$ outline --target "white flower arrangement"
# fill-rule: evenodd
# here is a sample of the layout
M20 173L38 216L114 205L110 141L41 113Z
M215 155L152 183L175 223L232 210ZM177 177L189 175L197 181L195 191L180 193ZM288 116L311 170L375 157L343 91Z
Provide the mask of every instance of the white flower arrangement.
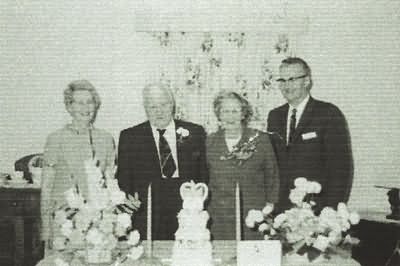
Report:
M66 204L55 211L54 216L55 221L58 232L55 236L53 244L54 248L59 251L61 256L57 257L56 265L69 265L77 256L90 262L98 263L114 261L116 265L121 262L127 259L134 260L138 259L144 252L143 246L140 245L140 236L138 231L132 229L131 217L134 211L126 202L125 193L120 190L116 179L112 178L115 171L106 172L104 176L96 165L96 159L85 161L85 168L88 179L88 196L85 200L76 188L71 188L65 192ZM86 251L85 255L75 251ZM64 259L69 257L69 262Z
M274 217L272 214L274 207L272 203L267 203L263 210L250 210L245 220L246 225L250 228L258 229L263 234L265 239L280 240L282 244L283 255L296 253L300 255L307 255L308 259L312 261L321 255L328 259L334 254L338 254L345 257L350 255L352 245L358 244L359 240L352 237L349 230L351 226L359 223L360 219L359 215L355 212L350 212L345 203L339 203L336 210L330 207L324 207L318 217L312 209L315 205L310 196L320 193L321 187L320 183L308 181L306 178L300 177L295 180L295 188L291 190L289 197L290 201L294 204L294 207L279 214Z

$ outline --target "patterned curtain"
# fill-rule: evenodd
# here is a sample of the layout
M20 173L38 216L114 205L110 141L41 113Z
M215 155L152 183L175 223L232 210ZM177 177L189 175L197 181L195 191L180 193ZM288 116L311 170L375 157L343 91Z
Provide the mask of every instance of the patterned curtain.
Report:
M214 114L212 105L214 97L222 90L234 90L249 100L254 110L254 116L251 126L265 131L267 112L282 102L282 97L276 87L275 81L280 61L286 57L295 55L296 38L289 37L290 34L271 32L271 34L253 32L249 33L243 32L224 33L220 32L139 32L140 36L144 42L153 45L147 49L153 52L145 55L146 64L150 64L152 80L157 79L171 87L175 94L177 102L177 108L176 117L201 124L210 132L217 130L217 121Z

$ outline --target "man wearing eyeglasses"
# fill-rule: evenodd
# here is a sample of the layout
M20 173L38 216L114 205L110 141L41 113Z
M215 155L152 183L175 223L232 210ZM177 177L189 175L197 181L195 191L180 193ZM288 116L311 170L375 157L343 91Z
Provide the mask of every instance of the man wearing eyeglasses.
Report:
M288 199L290 191L294 186L294 178L303 177L320 183L323 191L314 197L319 210L326 206L337 207L338 202L347 202L352 185L353 171L353 165L350 138L346 120L339 108L332 104L314 99L309 93L313 85L310 67L302 58L286 58L280 63L280 76L277 81L282 94L287 103L271 111L268 116L268 131L272 133L271 138L278 160L281 176L280 206L281 210L289 208L291 204Z

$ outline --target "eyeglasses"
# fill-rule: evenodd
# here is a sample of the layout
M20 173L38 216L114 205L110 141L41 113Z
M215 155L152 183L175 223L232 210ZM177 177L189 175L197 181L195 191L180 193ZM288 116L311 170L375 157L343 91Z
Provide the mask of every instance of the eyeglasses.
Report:
M295 81L299 79L304 78L308 76L309 75L305 74L300 76L294 77L292 77L286 80L282 78L280 78L276 80L279 84L283 84L287 83L291 84Z

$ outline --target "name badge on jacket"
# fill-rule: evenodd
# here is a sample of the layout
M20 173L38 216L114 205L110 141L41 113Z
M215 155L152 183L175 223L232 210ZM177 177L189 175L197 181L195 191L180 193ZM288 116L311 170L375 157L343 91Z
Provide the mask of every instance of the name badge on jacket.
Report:
M303 140L307 140L312 139L317 137L317 136L316 132L310 132L302 134L302 138Z

